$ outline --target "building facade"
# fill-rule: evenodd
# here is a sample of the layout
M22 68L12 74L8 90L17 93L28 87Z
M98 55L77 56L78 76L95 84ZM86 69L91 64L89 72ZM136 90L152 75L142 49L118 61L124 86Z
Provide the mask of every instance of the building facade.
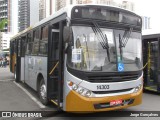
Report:
M117 6L122 8L127 9L131 11L134 11L135 10L135 6L133 2L125 1L124 1L117 3L116 1L112 0L56 0L56 5L55 3L56 7L56 11L57 11L62 8L68 5L73 4L102 4L106 5Z
M127 1L122 1L122 3L121 7L128 10L133 11L135 11L135 4L133 2Z
M143 30L150 29L151 29L151 18L146 16L141 16L142 18L142 28Z
M0 37L1 41L1 50L8 49L10 45L10 39L12 35L12 34L7 33L3 32L0 34L1 39Z
M29 16L30 12L30 8L29 7L30 3L29 2L31 1L27 0L19 0L18 5L18 19L19 17L18 22L19 32L22 31L28 27L29 27L30 23L30 14Z
M10 9L9 4L10 6L10 0L0 0L0 21L4 19L7 19L7 21L10 17ZM6 26L2 31L2 32L6 32L10 31L10 22L9 20L8 25L6 25Z
M18 17L19 15L18 24L19 32L24 30L30 26L31 26L38 22L39 20L39 0L19 0L18 5Z
M45 18L50 16L51 14L55 13L55 8L56 4L55 6L56 2L55 0L40 0L39 3L39 21L40 21Z
M18 0L0 0L0 21L4 19L7 19L8 23L6 25L2 31L1 29L0 36L0 50L7 49L9 48L10 38L11 37L18 32Z
M10 0L10 6L9 4L10 9L9 7L10 10L9 15L9 20L8 18L9 24L8 22L8 27L9 31L8 29L9 35L10 33L14 35L18 33L18 0Z
M46 0L40 0L39 3L40 1L39 6L39 20L41 20L45 18L46 16Z

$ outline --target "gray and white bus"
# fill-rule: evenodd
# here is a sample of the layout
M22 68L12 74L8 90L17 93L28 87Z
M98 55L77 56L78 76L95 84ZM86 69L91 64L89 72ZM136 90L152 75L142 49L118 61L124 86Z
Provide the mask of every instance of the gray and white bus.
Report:
M141 17L134 13L123 9L109 6L99 5L75 5L67 8L63 8L55 14L41 21L35 25L19 33L11 39L10 46L10 69L14 74L16 82L22 81L38 92L41 101L45 106L51 101L64 111L72 112L77 111L86 111L90 112L97 111L105 111L125 108L137 105L141 103L142 99L143 76L142 67L143 67L142 60L142 47L141 32L142 22Z

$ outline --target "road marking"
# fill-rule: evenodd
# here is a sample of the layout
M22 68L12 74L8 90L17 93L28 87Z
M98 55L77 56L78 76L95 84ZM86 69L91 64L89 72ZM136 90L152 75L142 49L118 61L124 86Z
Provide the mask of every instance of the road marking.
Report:
M20 85L14 81L14 83L26 93L40 108L46 108L46 106L45 106L38 100L31 94L24 88Z
M13 79L8 79L4 80L0 80L0 82L3 82L14 81Z

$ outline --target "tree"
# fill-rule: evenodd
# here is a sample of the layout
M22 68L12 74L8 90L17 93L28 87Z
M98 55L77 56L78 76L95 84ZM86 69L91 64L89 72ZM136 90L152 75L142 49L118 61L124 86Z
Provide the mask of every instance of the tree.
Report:
M7 22L7 21L8 20L4 19L0 21L0 31L3 30Z
M0 22L0 33L4 28L7 23L8 23L7 19L2 19ZM0 35L0 52L1 50L1 33Z

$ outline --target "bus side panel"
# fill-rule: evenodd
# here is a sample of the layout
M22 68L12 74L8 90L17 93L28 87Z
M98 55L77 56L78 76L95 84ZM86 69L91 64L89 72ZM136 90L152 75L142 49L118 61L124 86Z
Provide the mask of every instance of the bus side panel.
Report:
M25 83L29 85L32 88L37 91L37 81L38 75L40 75L41 74L44 79L44 81L47 87L47 57L39 56L26 56L25 59Z
M25 79L25 75L24 77L25 73L24 75L25 66L24 63L25 65L24 59L26 58L22 57L21 58L21 81L24 81Z
M37 79L39 74L41 74L43 78L46 85L47 87L47 57L41 56L34 56L34 64L33 68L34 68L33 72L34 82L32 84L33 89L37 90Z
M27 59L29 58L26 54L24 60L25 60L24 63L24 67L25 65L24 70L25 74L24 75L25 79L24 77L25 80L25 83L29 84L28 81L29 81L28 74L28 64L29 60Z

